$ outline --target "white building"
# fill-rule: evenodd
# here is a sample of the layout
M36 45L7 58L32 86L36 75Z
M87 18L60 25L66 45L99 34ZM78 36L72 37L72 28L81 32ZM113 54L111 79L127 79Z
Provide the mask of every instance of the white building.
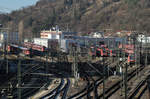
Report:
M53 46L54 46L54 47L58 45L58 39L54 39L40 38L34 38L33 43L35 44L44 46L48 48L49 46L49 48Z
M45 30L41 31L40 36L41 38L52 39L60 39L60 37L62 33L62 31L56 30L58 31L54 30L54 31L50 29L51 30Z
M73 37L71 36L76 36L77 34L77 32L61 31L58 29L53 28L55 29L45 30L41 31L40 36L40 38L53 39L66 39L67 38L68 39Z
M100 38L104 37L104 32L95 32L91 34L91 37L96 38Z
M150 37L146 37L145 35L141 34L140 35L139 34L137 38L138 42L142 42L143 44L148 43L150 43Z

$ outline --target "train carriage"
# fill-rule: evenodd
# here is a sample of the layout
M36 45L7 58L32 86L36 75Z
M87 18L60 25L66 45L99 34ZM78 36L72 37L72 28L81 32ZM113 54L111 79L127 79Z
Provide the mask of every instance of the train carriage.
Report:
M18 54L22 51L19 49L19 46L14 44L11 44L7 46L7 52L11 54Z
M26 56L31 56L32 54L32 53L30 49L30 48L23 47L19 47L20 51L21 49L21 54L22 54Z
M11 44L7 46L7 49L8 53L13 54L17 54L15 55L22 54L26 56L30 56L31 58L32 53L30 49L30 48L20 46L13 44Z
M41 56L45 55L45 54L47 51L46 47L40 45L34 44L32 46L32 50L35 56L36 55L43 55Z
M24 46L28 48L32 48L32 46L33 44L29 42L24 42Z
M47 53L47 48L44 46L32 43L29 42L25 42L24 45L25 47L30 48L31 51L32 49L32 54L37 55L45 55L46 51Z

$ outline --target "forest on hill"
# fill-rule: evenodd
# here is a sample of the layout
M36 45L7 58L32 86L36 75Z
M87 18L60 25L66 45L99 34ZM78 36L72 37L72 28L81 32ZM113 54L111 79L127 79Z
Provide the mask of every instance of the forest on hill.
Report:
M87 33L94 31L99 31L103 29L111 29L115 31L120 30L132 30L145 31L150 32L150 0L39 0L35 5L20 9L12 12L8 14L0 14L0 23L7 27L11 28L12 31L17 31L19 25L23 25L23 33L24 31L26 37L37 36L41 30L48 29L53 26L58 25L62 30L66 30L67 28L72 31Z

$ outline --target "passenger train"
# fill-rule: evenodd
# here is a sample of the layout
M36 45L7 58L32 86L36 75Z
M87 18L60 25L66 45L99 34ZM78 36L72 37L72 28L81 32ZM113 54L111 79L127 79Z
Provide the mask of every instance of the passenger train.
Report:
M124 43L126 39L124 38L98 38L80 37L75 37L71 40L64 40L59 43L60 47L63 53L67 53L68 54L71 49L70 45L71 46L80 48L81 53L84 52L90 52L87 54L89 54L93 57L116 57L118 52L117 51L116 49L123 49L120 51L123 51L127 56L128 62L135 62L135 58L133 57L134 51L134 46L135 45L131 44ZM15 53L13 54L23 53L23 54L28 56L37 55L45 55L46 53L49 49L44 46L35 44L29 42L25 42L22 46L20 46L13 44L8 45L8 52ZM84 51L85 50L87 51Z

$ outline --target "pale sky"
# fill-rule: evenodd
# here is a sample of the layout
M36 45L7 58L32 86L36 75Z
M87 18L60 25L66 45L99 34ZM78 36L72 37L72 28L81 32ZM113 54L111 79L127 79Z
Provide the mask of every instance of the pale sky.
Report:
M3 12L8 13L14 10L21 9L19 8L25 7L36 4L37 1L40 1L38 0L0 0L0 12Z

